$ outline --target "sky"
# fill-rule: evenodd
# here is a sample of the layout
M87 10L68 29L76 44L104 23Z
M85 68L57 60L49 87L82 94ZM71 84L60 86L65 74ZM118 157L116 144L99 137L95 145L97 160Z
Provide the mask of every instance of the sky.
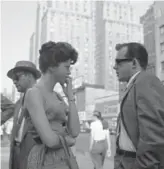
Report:
M12 87L12 82L6 75L9 69L13 68L16 62L20 60L28 60L29 58L29 51L30 37L34 31L35 30L36 14L36 9L37 5L36 1L22 1L18 0L20 1L2 1L1 4L1 58L1 85L0 92L2 92L5 87L10 94ZM133 1L132 3L134 7L135 7L137 11L139 16L143 15L146 11L152 2L153 1Z
M1 31L1 92L5 86L10 93L12 86L12 82L6 75L7 71L12 68L13 68L16 62L20 60L28 60L29 56L29 42L31 34L33 33L35 29L36 13L36 2L30 1L6 1L1 3L1 24L2 22Z

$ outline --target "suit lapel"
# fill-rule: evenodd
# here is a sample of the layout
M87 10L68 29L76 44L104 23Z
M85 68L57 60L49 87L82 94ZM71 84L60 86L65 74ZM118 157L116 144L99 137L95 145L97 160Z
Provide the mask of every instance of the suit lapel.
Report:
M15 138L16 134L16 130L17 126L16 128L17 125L18 117L21 106L21 103L22 99L20 99L16 104L14 113L14 117L13 121L14 119L13 124L13 128L11 140L12 142Z
M128 94L130 90L133 86L134 85L136 80L140 73L137 75L136 76L133 80L129 85L125 91L123 95L122 100L120 107L121 108L120 111L122 108L122 106L124 102L126 97Z
M25 114L25 121L23 129L22 137L22 141L23 140L26 134L28 129L27 116ZM23 109L23 111L28 111L25 109ZM26 113L28 112L23 112Z

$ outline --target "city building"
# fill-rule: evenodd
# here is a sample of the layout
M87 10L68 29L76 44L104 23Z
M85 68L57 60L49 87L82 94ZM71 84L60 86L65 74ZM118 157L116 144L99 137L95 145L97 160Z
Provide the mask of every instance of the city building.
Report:
M106 91L117 91L121 88L116 76L113 66L115 61L115 54L116 56L115 46L117 43L128 42L133 41L143 43L143 31L142 26L139 22L139 18L136 14L135 10L129 2L107 1L47 1L49 2L38 3L37 13L36 34L36 42L35 46L36 48L35 52L39 51L38 50L38 46L40 46L44 43L50 40L57 42L59 41L63 41L71 43L79 53L79 57L77 62L72 69L73 85L75 89L81 82L95 85L104 86ZM61 87L59 86L55 89L61 91ZM90 105L88 109L93 109L94 106Z
M80 121L92 120L93 112L95 108L95 99L100 96L104 95L105 91L103 86L101 85L94 85L82 82L77 88L74 88L74 92L76 93L76 103L80 119Z
M95 31L97 31L93 28L96 26L93 19L92 18L92 8L95 8L94 2L84 1L53 1L50 7L47 9L42 18L41 42L41 44L47 41L51 40L56 42L61 41L63 41L71 43L75 48L78 51L79 55L78 61L72 70L72 74L73 78L78 78L76 77L83 76L84 82L94 84L95 82L95 72L94 55L95 49L94 51L95 44L93 43L95 40Z
M164 81L164 2L162 1L155 1L151 6L141 18L140 20L143 25L144 35L144 44L148 52L149 58L148 71L156 75L163 81Z
M4 97L5 96L6 97L10 100L12 100L12 94L7 91L7 88L4 88L2 93Z
M94 46L93 50L94 50L95 70L95 84L101 85L105 85L105 64L106 66L105 59L105 55L106 43L105 39L106 35L105 28L105 22L103 14L105 2L103 1L98 1L93 5L95 6L94 9L95 12L93 12L93 23L94 23L93 27L94 37L93 42Z
M44 14L47 9L47 2L45 1L38 1L37 4L36 19L35 32L34 30L35 34L35 56L34 54L35 58L35 63L37 66L38 68L39 49L40 51L41 45L41 33L42 25L41 27L42 23L41 25L42 21L42 18Z
M115 62L116 52L115 47L117 43L134 42L138 42L143 43L143 29L141 24L139 24L139 16L137 16L137 14L135 10L130 3L131 2L109 1L104 1L104 10L105 30L105 47L106 45L105 52L105 81L105 89L107 90L111 90L118 91L121 86L122 89L122 84L119 84L116 75L115 71L113 68Z
M41 45L45 42L50 40L57 41L65 41L70 43L78 50L79 54L79 58L78 62L72 71L73 77L76 78L82 75L85 82L93 84L104 85L107 90L118 90L118 84L117 80L113 67L115 55L115 44L122 42L133 41L143 42L142 30L142 26L138 22L137 18L135 15L135 11L132 7L128 2L100 1L53 1L45 11L42 15L41 24Z
M144 41L145 48L147 49L149 57L149 60L147 70L152 73L155 74L156 72L156 55L155 34L155 14L154 5L155 4L151 5L149 9L146 12L140 19L140 21L143 25Z
M30 40L30 47L29 60L34 63L37 64L37 57L34 55L36 54L35 51L35 33L32 33Z
M16 90L14 85L12 85L12 94L11 98L12 96L11 100L14 102L15 102Z
M107 120L109 124L109 128L115 130L117 122L117 118L119 111L119 94L118 92L114 92L110 91L112 92L108 92L104 95L102 97L100 96L95 99L95 109L101 112L102 113L102 117Z
M156 13L155 18L156 18L155 27L155 36L156 52L156 72L157 78L158 76L163 83L164 85L164 2L160 1L157 3L156 1L155 5L155 9Z

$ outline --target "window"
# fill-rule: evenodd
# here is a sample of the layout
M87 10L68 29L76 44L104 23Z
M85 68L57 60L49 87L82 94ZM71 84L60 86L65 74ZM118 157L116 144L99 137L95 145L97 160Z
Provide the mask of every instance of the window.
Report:
M83 8L84 8L84 12L87 12L87 4L88 6L87 1L84 1Z
M157 9L155 13L155 18L157 18L161 17L162 13L162 10L161 9Z
M75 2L75 11L78 11L79 7L78 4L79 6L78 2Z
M59 1L56 1L56 8L60 7L59 6Z
M164 53L164 42L162 43L160 43L161 53Z
M70 0L69 5L70 10L73 10L73 2L71 1Z
M160 35L163 35L164 33L164 26L163 24L160 28Z
M164 72L164 61L162 61L161 64L161 71Z

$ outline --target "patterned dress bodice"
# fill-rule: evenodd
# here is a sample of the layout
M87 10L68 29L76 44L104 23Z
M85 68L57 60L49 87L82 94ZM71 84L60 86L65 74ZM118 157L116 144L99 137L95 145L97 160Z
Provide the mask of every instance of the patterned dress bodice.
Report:
M41 92L43 97L44 103L44 109L47 117L51 126L52 130L53 130L60 133L64 135L67 134L67 127L66 129L67 123L67 119L68 107L66 103L65 103L63 99L58 93L54 92L55 93L53 94L57 96L55 100L52 100L52 98L48 96L48 94L46 92L42 91L39 89ZM29 113L27 113L27 118L29 129L28 127L28 132L32 133L34 137L37 137L38 135L29 115Z

